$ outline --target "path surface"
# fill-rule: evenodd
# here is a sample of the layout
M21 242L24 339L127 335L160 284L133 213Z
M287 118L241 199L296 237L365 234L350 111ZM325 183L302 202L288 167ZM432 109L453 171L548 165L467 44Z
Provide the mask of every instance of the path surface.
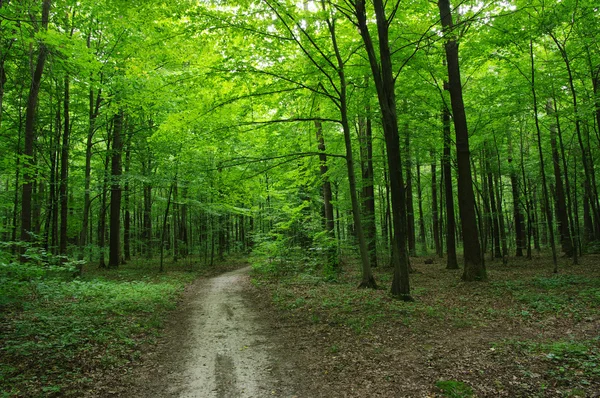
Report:
M264 323L245 298L249 283L247 267L193 285L172 325L168 326L169 332L156 368L153 375L146 379L137 381L143 391L139 391L139 396L194 398L238 398L294 395L282 392L275 368L277 360L277 348L268 336L268 331Z

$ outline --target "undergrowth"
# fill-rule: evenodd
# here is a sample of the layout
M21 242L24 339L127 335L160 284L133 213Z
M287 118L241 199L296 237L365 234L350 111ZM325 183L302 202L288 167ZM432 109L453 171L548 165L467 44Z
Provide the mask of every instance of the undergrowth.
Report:
M94 265L84 267L82 276L78 276L80 264L70 262L51 264L42 262L21 264L5 256L0 266L0 397L33 396L81 396L83 390L92 389L97 380L122 374L139 358L146 344L153 342L159 334L167 312L174 308L185 285L200 275L218 271L196 265L190 261L167 263L166 272L159 274L157 261L137 260L116 269L100 270Z

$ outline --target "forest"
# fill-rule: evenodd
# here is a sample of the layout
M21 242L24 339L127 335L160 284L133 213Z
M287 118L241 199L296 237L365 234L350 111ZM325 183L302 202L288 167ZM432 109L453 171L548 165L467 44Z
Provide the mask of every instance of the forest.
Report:
M274 346L273 367L285 382L263 396L593 397L600 389L600 176L595 177L600 157L600 6L591 0L368 0L134 0L0 0L0 390L3 397L74 396L148 396L135 381L164 341L175 337L173 324L190 322L196 312L184 311L194 288L249 264L248 277L240 277L245 305L255 311ZM247 396L224 389L217 374L217 396ZM298 375L286 377L286 366L298 369ZM156 396L178 396L164 390Z

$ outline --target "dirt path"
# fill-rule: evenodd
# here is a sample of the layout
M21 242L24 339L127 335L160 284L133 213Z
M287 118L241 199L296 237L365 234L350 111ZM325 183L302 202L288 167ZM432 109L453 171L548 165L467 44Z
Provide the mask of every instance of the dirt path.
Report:
M138 375L134 375L137 392L129 396L159 397L207 398L283 396L287 397L295 395L283 391L276 368L281 355L264 322L248 301L250 287L247 267L196 283L188 290L181 306L167 327L166 336L156 355Z

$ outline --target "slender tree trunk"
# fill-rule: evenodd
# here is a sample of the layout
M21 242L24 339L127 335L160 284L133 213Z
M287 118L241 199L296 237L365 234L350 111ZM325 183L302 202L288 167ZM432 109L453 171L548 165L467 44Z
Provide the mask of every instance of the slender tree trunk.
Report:
M562 179L557 142L557 127L555 123L550 126L550 137L552 152L552 161L555 180L555 205L558 225L557 225L560 236L561 245L563 253L569 257L573 255L573 245L569 229L569 225L567 211L567 206ZM553 115L554 110L551 98L546 105L546 111L548 115Z
M463 101L458 52L458 44L454 38L453 25L450 4L448 0L437 0L443 28L447 39L445 46L448 70L449 84L456 138L458 173L458 188L459 206L462 228L464 251L464 264L463 281L487 280L486 270L482 260L475 209L475 201L470 162L470 156L467 121Z
M431 193L432 197L431 201L432 215L432 226L435 249L438 256L442 253L440 238L439 217L437 204L438 200L437 191L437 171L435 155L433 151L431 153L432 162L431 165Z
M32 232L32 205L33 179L32 162L34 153L35 127L38 100L42 76L48 52L46 45L42 42L39 47L36 65L32 75L32 78L26 111L24 141L24 149L23 154L25 157L23 164L23 181L21 205L21 230L20 239L24 242L29 242L31 239L30 233ZM42 5L42 14L41 23L43 31L48 28L51 0L43 0ZM21 256L21 261L26 261L25 257Z
M543 153L542 149L541 130L539 125L537 100L535 84L535 68L533 50L533 43L530 39L530 50L531 72L531 86L533 98L533 109L537 134L538 150L539 154L542 180L542 184L544 200L544 204L551 248L554 267L553 272L557 273L558 269L555 242L554 237L554 232L552 216L552 211L550 205L549 196L547 187Z
M337 67L340 89L339 97L340 112L343 131L346 154L346 160L353 217L355 232L358 239L362 265L362 279L359 286L363 288L376 288L377 286L371 270L370 262L367 244L363 230L361 219L360 205L358 199L351 142L350 127L348 118L347 99L347 86L344 68L344 62L338 49L334 22L327 20L331 39L337 62Z
M575 128L577 139L579 144L585 177L584 184L586 195L589 199L590 210L593 217L594 224L600 225L600 205L598 202L598 198L595 181L595 174L591 155L590 148L585 146L582 135L577 94L574 84L574 79L571 67L571 61L569 58L564 44L560 43L554 35L550 32L550 36L557 46L565 64L568 75L568 81L572 99L575 122ZM593 228L593 234L592 239L600 238L600 236L596 236L596 231L600 228Z
M130 178L129 178L131 159L131 134L127 134L125 154L125 175L124 192L125 198L124 208L125 212L124 217L124 240L123 244L124 254L124 261L131 261L131 222L130 199Z
M171 203L171 199L176 179L178 177L175 177L175 181L171 185L169 189L167 201L167 205L166 207L162 225L161 237L160 242L160 261L159 272L164 272L164 254L165 238L167 234L167 221L170 207ZM211 267L212 265L212 258L211 260ZM213 242L213 248L214 246L214 240Z
M562 164L565 178L565 182L568 220L570 228L571 243L573 250L573 263L574 265L578 264L578 252L580 247L579 240L579 236L574 218L574 214L577 214L577 209L574 209L568 170L566 159L559 118L557 110L556 100L553 96L553 112L555 116L557 132L561 153Z
M109 170L111 155L111 142L112 138L110 132L111 128L109 128L107 133L108 135L107 139L106 156L104 160L104 167L103 184L102 188L100 210L98 228L98 244L100 253L99 264L99 268L106 268L105 255L106 233L106 222L107 202L109 179Z
M405 163L406 171L406 184L407 226L408 248L411 256L416 256L416 239L415 226L414 207L413 200L412 167L410 147L410 133L407 122L405 129L405 143L406 159Z
M394 240L392 251L392 257L394 265L394 277L392 283L391 294L403 300L411 301L409 275L410 266L406 244L406 211L404 181L400 151L395 91L395 81L392 68L392 59L389 44L389 25L385 12L385 6L382 0L373 0L377 24L379 51L378 58L368 29L366 9L364 0L357 0L354 4L360 33L366 48L368 57L375 83L382 117L386 147L391 190L391 199L393 220Z
M418 197L419 219L419 234L423 252L427 254L427 245L425 227L425 222L423 208L423 204L422 206L423 200L422 193L421 176L419 159L417 157L417 162L416 166L417 172L417 189Z
M122 162L121 160L123 145L122 137L123 123L123 114L120 110L114 117L112 154L111 161L111 190L110 213L110 230L109 253L109 267L114 268L118 267L121 261L121 216L121 198L122 194L121 187Z
M99 109L101 104L101 93L100 89L95 97L93 88L90 88L89 95L89 120L86 144L85 171L84 205L82 227L80 238L80 243L83 247L88 244L90 239L88 238L89 220L91 213L91 197L90 193L91 181L91 164L93 144L93 138L96 130L95 123L97 117L99 113ZM96 98L94 102L94 97Z
M373 175L372 130L370 112L370 108L368 105L365 110L367 113L365 117L359 118L358 126L361 148L362 190L362 196L364 212L364 218L363 222L364 228L365 238L367 242L371 267L377 267L377 261L376 241L377 235L375 213L375 205Z
M497 161L497 173L494 173L494 182L496 189L496 199L498 215L499 226L500 232L500 237L502 249L502 260L504 265L506 265L508 261L508 254L507 237L505 225L504 212L503 189L502 180L500 172L501 168L500 156L496 139L495 142L495 149Z
M60 179L59 199L60 203L60 228L59 253L63 256L67 254L67 248L68 216L68 176L69 154L70 126L70 119L69 110L70 98L69 77L66 75L64 83L64 106L63 125L64 129L62 140L61 162Z
M459 269L456 253L456 238L455 234L456 228L453 191L451 164L451 128L450 111L445 105L442 110L443 132L443 139L444 143L443 152L443 169L445 188L446 222L447 260L446 269Z

